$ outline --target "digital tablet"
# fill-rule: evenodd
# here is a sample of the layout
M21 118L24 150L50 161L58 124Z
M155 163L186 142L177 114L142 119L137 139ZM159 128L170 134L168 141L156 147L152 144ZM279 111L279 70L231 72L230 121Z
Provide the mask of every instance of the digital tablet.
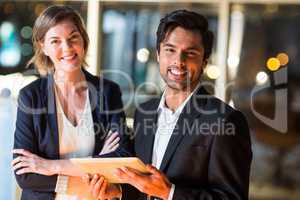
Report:
M114 175L116 169L119 168L124 167L128 167L136 170L142 173L149 173L145 165L139 158L135 157L125 157L123 158L75 158L71 159L71 162L80 168L84 173L88 173L92 175L95 174L103 175L110 183L121 183Z

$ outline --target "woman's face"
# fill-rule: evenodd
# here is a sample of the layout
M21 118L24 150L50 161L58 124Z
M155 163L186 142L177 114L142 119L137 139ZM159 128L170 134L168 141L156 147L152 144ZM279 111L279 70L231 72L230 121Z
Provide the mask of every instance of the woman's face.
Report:
M49 29L45 35L44 40L41 44L42 49L45 55L49 57L53 63L56 70L67 72L71 72L80 68L82 63L84 59L85 52L84 51L84 42L82 37L79 31L75 25L70 20L66 20L59 23L53 27Z

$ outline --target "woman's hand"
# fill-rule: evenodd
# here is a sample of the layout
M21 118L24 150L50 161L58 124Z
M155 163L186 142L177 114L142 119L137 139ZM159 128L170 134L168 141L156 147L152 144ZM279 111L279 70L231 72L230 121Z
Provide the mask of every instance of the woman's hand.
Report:
M17 157L11 162L13 170L15 170L17 175L19 175L27 173L35 173L44 175L49 176L56 174L56 170L55 170L57 166L54 164L53 160L48 160L38 156L26 150L22 149L14 149L13 152L14 154L18 154L18 157Z
M122 196L122 193L120 189L117 185L113 184L109 184L105 178L104 177L97 174L96 174L92 177L88 174L83 177L84 182L86 182L89 186L90 193L91 193L94 198L102 200L106 199L119 198Z
M81 177L85 174L81 171L81 169L75 165L69 160L53 160L45 159L24 149L15 149L14 148L13 153L19 155L11 163L13 170L15 170L17 175L19 175L27 173L35 173L43 175L49 176L57 174L71 176L76 176Z
M101 155L102 155L113 152L119 147L119 143L118 143L120 140L121 139L117 136L119 135L118 132L114 132L110 131L109 132L105 139L104 145L100 153L98 154Z

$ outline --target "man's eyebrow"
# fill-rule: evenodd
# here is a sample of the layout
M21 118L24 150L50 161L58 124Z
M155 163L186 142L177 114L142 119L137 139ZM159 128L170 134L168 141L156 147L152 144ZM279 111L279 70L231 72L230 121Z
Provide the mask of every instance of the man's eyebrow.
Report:
M163 46L172 47L177 47L175 45L168 43L163 43Z
M185 50L191 50L200 51L201 49L202 48L196 45L193 46L189 47ZM170 47L175 48L176 46L170 43L163 43L163 46L166 47Z

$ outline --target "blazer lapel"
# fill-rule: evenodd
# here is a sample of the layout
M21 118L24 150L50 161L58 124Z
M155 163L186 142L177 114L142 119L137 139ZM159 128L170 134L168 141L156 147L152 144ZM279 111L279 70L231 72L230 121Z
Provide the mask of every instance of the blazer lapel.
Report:
M97 114L105 112L104 111L104 99L103 88L100 86L103 86L103 80L104 79L100 78L100 82L96 82L87 71L83 69L88 86L88 92L93 121L94 126L95 138L95 142L94 155L98 155L99 154L101 149L102 149L102 139L101 139L104 127L102 123L100 123L100 116Z
M192 127L193 125L194 119L200 115L201 113L200 109L204 107L202 106L206 103L208 92L202 87L200 87L192 96L183 109L179 117L176 125L174 129L162 161L160 168L161 171L164 171L168 165L168 164L175 152L177 147L180 143L185 135L189 135L188 131L188 127Z
M47 120L50 130L49 130L53 137L49 137L49 139L53 139L53 141L51 141L54 146L53 149L55 149L55 157L58 158L59 158L59 140L58 129L57 116L56 103L54 89L54 84L53 75L49 74L51 75L48 75L45 84L47 85L42 85L41 91L43 96L43 105L45 105L47 106L47 110L46 112L48 120ZM46 90L44 89L47 88Z
M142 127L146 126L145 133L144 130L138 130L141 132L138 134L143 135L141 143L142 142L144 143L143 154L141 157L144 163L149 164L153 163L152 162L152 157L154 142L155 135L157 128L157 119L158 115L157 110L159 103L159 99L157 99L148 107L146 112L151 112L145 116L146 117L142 119L145 120L141 123L148 123L143 125Z

